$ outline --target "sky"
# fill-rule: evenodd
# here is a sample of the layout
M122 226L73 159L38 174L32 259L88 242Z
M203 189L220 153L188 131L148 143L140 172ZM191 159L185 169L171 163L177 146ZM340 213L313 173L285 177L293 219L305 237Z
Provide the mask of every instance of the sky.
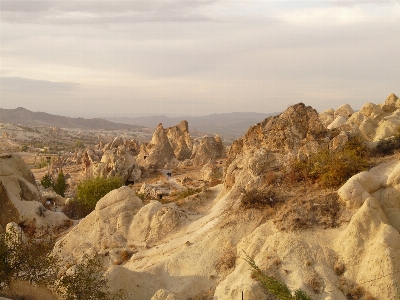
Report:
M382 103L391 92L400 95L400 1L330 1L176 0L80 0L52 0L42 1L0 0L0 108L24 107L30 110L46 112L69 116L94 117L134 116L150 114L179 115L205 115L213 113L246 112L280 112L299 101L320 111L346 103L358 110L365 102Z

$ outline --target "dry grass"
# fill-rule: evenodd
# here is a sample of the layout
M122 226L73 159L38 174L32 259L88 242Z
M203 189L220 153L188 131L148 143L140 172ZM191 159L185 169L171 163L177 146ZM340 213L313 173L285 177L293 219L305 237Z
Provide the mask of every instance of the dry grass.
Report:
M301 198L296 198L285 201L277 210L276 217L274 221L275 225L281 230L290 230L290 231L310 228L317 225L323 226L324 228L335 227L339 225L339 220L341 208L341 204L338 200L338 196L336 192L330 192L309 198L305 195Z
M352 300L375 300L376 298L374 297L367 291L361 286L346 278L342 277L341 276L339 283L339 287L342 292L343 292L347 299Z
M233 268L234 268L236 261L236 254L234 251L230 250L231 251L226 252L218 261L215 265L215 268L218 273L224 272Z

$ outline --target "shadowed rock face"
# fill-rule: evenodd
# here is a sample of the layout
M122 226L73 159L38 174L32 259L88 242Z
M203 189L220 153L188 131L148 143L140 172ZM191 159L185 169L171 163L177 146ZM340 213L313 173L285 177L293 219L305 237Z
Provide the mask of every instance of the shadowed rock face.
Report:
M31 171L19 155L3 155L0 155L0 224L3 228L7 223L13 222L18 223L22 223L28 226L34 227L39 235L46 230L56 230L66 225L69 220L63 213L49 211L44 208L41 203L41 196Z
M317 111L309 106L300 103L290 107L284 112L277 116L270 117L259 123L251 127L242 138L234 142L229 152L225 167L225 187L231 187L238 183L243 189L249 184L257 184L255 181L259 180L259 175L268 171L286 164L293 157L297 157L299 150L310 149L317 149L319 145L326 144L326 139L327 131L320 120Z
M18 220L18 213L17 209L13 206L5 188L2 182L0 182L0 226L4 228L6 228L6 226L9 222Z

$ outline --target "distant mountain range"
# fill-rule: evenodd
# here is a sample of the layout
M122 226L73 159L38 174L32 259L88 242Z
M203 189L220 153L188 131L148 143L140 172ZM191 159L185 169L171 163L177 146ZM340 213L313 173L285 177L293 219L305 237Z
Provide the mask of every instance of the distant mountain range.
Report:
M155 128L160 123L162 123L164 127L168 127L176 125L183 120L187 120L189 125L189 131L196 131L208 133L218 133L223 135L236 136L241 136L247 131L249 127L261 121L270 116L280 114L278 113L266 113L244 112L234 112L232 113L213 114L204 116L196 116L168 117L164 115L158 115L143 117L136 117L132 118L128 117L118 117L106 118L107 120L129 124L135 124L151 128Z
M107 120L99 118L88 119L80 118L73 118L50 114L43 112L33 112L24 108L20 107L14 109L4 109L0 108L0 123L8 123L25 125L68 128L97 129L113 130L120 129L140 129L144 126L117 123Z

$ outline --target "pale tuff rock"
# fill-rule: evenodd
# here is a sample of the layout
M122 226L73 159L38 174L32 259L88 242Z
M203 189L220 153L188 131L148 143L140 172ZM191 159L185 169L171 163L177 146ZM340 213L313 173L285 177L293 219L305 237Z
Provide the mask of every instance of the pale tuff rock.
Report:
M338 127L347 122L348 118L344 116L340 115L338 115L334 120L334 121L326 127L329 129L333 129Z
M270 170L286 165L291 159L299 155L300 157L309 156L311 151L315 151L322 145L327 143L326 138L327 132L322 124L316 111L312 107L308 107L301 103L292 106L278 116L269 117L262 122L252 126L242 138L234 142L230 149L225 167L225 186L228 188L234 185L244 188L254 186L258 186L262 179L260 175L265 174Z
M164 289L161 289L157 291L151 299L152 300L178 300L178 298L172 293Z
M179 163L175 156L174 151L171 145L167 134L167 130L163 128L162 124L159 124L156 129L153 135L151 142L147 145L142 147L137 157L138 164L147 168L163 168L167 163L171 166L175 166Z
M331 108L324 111L319 114L319 117L321 121L324 126L327 126L333 122L335 118L334 119L334 115L335 111Z
M147 245L158 242L184 224L186 219L186 214L180 211L175 204L164 205L157 201L152 201L144 207L142 202L129 187L124 186L116 190L112 191L102 198L96 205L96 209L79 223L64 239L63 245L60 250L67 255L67 253L76 258L80 257L84 253L104 253L111 250L118 251L128 246L133 250L137 248L146 248Z
M176 157L180 161L187 159L191 157L193 145L191 137L189 133L188 124L187 120L183 120L176 126L171 127L167 128L167 136Z
M337 241L337 248L345 263L346 267L345 277L353 280L368 290L371 294L379 299L394 299L398 297L398 290L396 284L400 278L398 272L400 257L400 235L398 231L390 225L390 221L386 217L378 202L373 196L366 200L362 206L352 218L350 223ZM373 280L374 284L367 284Z
M368 142L376 142L396 134L400 126L400 105L397 95L391 94L386 100L384 104L378 105L368 102L357 112L354 113L350 106L346 105L341 106L334 114L335 118L331 123L327 124L329 119L331 121L332 113L330 109L319 114L322 123L329 129L340 127L343 131L346 127L346 131L351 131L355 133L359 133L364 140Z
M215 160L223 158L226 156L225 149L222 143L221 137L218 135L213 136L206 136L195 140L195 144L191 158L194 166L203 165L209 162L215 162Z
M118 146L120 147L108 150L103 154L100 162L92 164L90 171L91 175L95 177L98 176L107 177L111 177L118 176L122 177L123 181L139 181L141 177L141 171L135 159L131 154L127 152L125 146Z
M149 196L153 198L157 198L161 195L168 195L170 192L170 190L160 187L160 184L149 184L143 183L139 191L139 194L142 194L146 196L147 197Z
M349 138L348 134L344 131L341 131L340 134L335 137L330 141L329 146L330 151L335 151L339 149L341 149L345 146L349 139Z
M206 181L210 181L214 179L218 179L222 177L222 169L221 171L215 163L206 163L208 164L204 165L200 171L201 175L201 178Z
M351 116L354 112L354 111L349 104L344 104L341 106L335 111L334 116L335 120L338 116L343 116L347 118Z
M6 155L4 154L0 156L0 225L4 227L10 222L22 223L26 226L31 226L36 229L36 233L40 235L46 230L52 231L69 225L69 219L62 213L49 211L43 207L40 194L32 173L19 155Z

